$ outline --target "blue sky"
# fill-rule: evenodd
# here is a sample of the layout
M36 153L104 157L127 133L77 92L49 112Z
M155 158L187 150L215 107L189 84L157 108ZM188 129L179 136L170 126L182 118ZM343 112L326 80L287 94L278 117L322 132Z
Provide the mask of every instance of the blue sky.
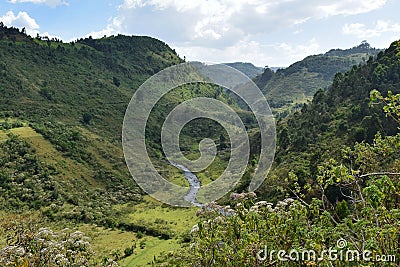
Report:
M70 41L87 36L100 37L118 34L137 35L147 35L163 40L188 60L197 60L209 62L233 62L237 61L250 62L258 66L287 66L309 55L322 53L334 48L350 48L366 40L374 47L387 48L392 41L400 39L400 1L395 0L246 0L83 0L0 0L0 20L8 26L25 27L28 34L33 36L37 34L60 38L65 41Z

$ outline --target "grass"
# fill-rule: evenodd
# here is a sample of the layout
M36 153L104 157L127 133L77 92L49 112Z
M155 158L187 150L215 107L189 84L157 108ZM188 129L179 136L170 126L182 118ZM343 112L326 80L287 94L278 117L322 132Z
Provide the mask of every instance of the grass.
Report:
M125 248L134 246L135 243L140 244L137 241L136 234L131 232L120 231L120 230L107 229L93 225L84 224L79 226L77 230L81 231L87 234L91 238L91 242L93 249L97 255L107 256L111 258L113 257L112 254L117 251L120 251L123 256Z
M120 261L119 264L126 267L147 266L151 266L152 262L162 253L168 253L176 250L180 248L180 245L176 239L164 240L159 239L155 237L147 237L143 238L144 245L143 249L138 246L134 251L134 254Z
M83 225L79 226L79 230L87 234L92 238L91 242L94 250L100 255L108 255L112 257L113 252L119 251L123 255L126 248L134 246L134 253L130 256L119 261L120 266L133 267L151 265L155 258L163 254L167 254L180 248L180 235L190 230L197 221L196 212L199 208L174 208L161 203L148 196L144 196L142 202L133 206L123 205L114 206L115 208L125 215L125 221L150 227L160 225L168 228L175 233L175 238L166 240L155 237L144 235L142 237L135 233L101 228L91 225Z
M177 235L191 229L192 226L197 223L196 213L198 209L197 207L185 208L167 206L148 196L144 196L142 202L133 206L124 205L117 207L126 214L125 221L127 222L149 226L157 226L158 225L169 229Z
M148 227L165 229L172 232L174 237L168 240L164 240L157 237L145 235L139 239L136 233L112 229L107 229L95 225L83 224L74 224L58 222L57 223L43 222L43 226L47 225L52 228L60 230L64 227L68 227L72 229L81 231L88 235L91 239L91 243L97 256L114 258L114 254L118 251L122 257L126 248L134 247L134 254L120 261L120 266L146 266L161 254L165 254L180 248L179 240L181 235L189 230L197 221L196 212L198 207L188 208L177 208L168 206L161 203L148 196L144 196L141 203L135 205L123 204L114 207L121 212L123 221ZM89 183L93 185L97 182L92 179L91 170L84 164L79 163L65 156L59 151L46 139L32 128L28 126L24 126L5 131L0 131L0 141L7 140L7 133L13 133L27 140L36 151L36 155L42 160L56 166L59 174L54 177L56 179L79 179L83 176L90 179ZM111 168L113 166L102 157L100 149L100 143L104 142L97 136L84 129L83 134L90 137L94 145L90 148L97 160ZM172 166L168 165L168 172L173 174L172 179L179 184L183 185L187 185L187 181L180 170ZM116 157L122 156L115 148L113 144L107 142L103 150L107 150ZM8 213L4 211L0 211L1 219ZM0 242L0 246L4 246L3 242Z
M170 229L176 236L172 239L164 240L159 238L145 235L142 237L135 233L102 228L91 225L83 225L79 226L79 230L87 234L92 238L91 242L94 250L100 255L107 255L111 256L115 251L120 251L121 255L124 255L124 250L129 247L134 247L134 253L130 256L119 261L120 266L133 267L151 265L155 258L163 254L167 254L180 248L181 246L179 242L180 235L190 230L197 221L196 212L199 208L175 208L167 206L148 196L144 196L142 202L133 206L125 205L119 205L114 207L126 216L124 221L153 227L162 224L162 226Z
M7 134L11 133L15 134L28 141L32 147L36 150L35 154L42 160L47 163L54 165L58 169L59 174L53 177L56 179L69 180L78 180L85 176L85 181L89 183L91 186L100 187L102 186L93 178L93 171L85 164L80 163L75 161L68 157L65 157L62 152L58 151L50 142L32 128L28 126L24 126L22 127L15 128L8 130L0 130L0 142L8 139Z

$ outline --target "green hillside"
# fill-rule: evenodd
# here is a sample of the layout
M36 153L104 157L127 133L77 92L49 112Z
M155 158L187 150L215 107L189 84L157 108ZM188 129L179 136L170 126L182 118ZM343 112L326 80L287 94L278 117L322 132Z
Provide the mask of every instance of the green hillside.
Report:
M147 78L165 68L183 62L168 45L151 37L118 35L99 39L87 38L68 43L53 39L27 36L22 30L0 26L0 266L118 266L190 266L295 266L277 261L260 261L255 255L267 245L272 249L324 250L337 247L337 240L344 238L351 249L365 248L380 254L398 254L399 208L400 137L399 132L400 74L400 41L393 43L387 50L379 52L365 43L348 50L332 50L323 55L311 56L275 73L269 69L254 79L269 98L277 114L282 113L277 123L278 146L274 164L266 180L256 193L245 191L256 165L260 146L260 134L252 114L220 87L203 83L188 84L171 90L154 106L146 130L147 150L156 169L172 182L181 185L188 185L180 170L169 165L163 154L160 139L162 123L173 108L187 99L202 96L217 99L230 105L245 123L250 136L251 161L243 178L233 194L201 209L172 207L161 203L144 194L131 177L125 163L121 143L121 131L125 110L134 92ZM216 160L205 170L196 174L203 184L213 181L226 167L230 154L227 133L219 124L207 119L196 119L185 125L180 135L180 145L185 156L191 159L199 158L199 140L208 137L215 141L218 149ZM316 266L327 263L310 260L306 262L295 262L296 266ZM369 262L336 262L335 266L363 266ZM282 114L292 107L297 107L293 113Z
M262 90L266 96L269 103L277 115L286 116L288 108L299 107L303 103L311 99L315 92L320 89L324 89L331 84L336 73L340 72L343 73L350 69L353 65L363 64L368 60L370 56L376 56L380 49L371 48L368 43L364 42L358 46L346 50L334 49L324 54L309 56L302 60L291 65L287 68L277 70L276 73L267 68L264 73L253 79Z
M370 105L370 91L377 90L386 96L389 90L395 94L400 92L400 82L399 75L400 71L399 50L398 42L394 42L388 49L378 54L376 60L370 58L365 64L356 66L344 74L340 73L336 74L333 83L325 90L317 91L311 103L305 104L296 112L287 118L279 121L278 126L278 146L274 169L271 175L271 184L276 185L283 178L278 178L278 182L274 177L289 177L289 173L295 174L300 184L304 185L317 179L318 166L331 158L338 158L347 146L352 146L357 142L363 142L372 143L377 132L384 136L390 136L398 133L398 126L392 118L385 115L381 105ZM382 162L376 165L383 169L387 166Z
M134 181L126 167L121 144L122 124L126 108L134 92L147 78L165 68L183 62L174 51L164 43L151 37L121 35L98 39L86 38L69 43L37 37L32 38L19 29L1 26L0 31L0 219L0 240L6 240L8 228L17 230L17 225L22 225L33 220L34 224L27 226L34 236L40 227L51 227L58 231L66 227L83 231L96 241L92 244L97 256L91 257L95 266L104 257L116 260L126 259L130 266L142 266L161 253L178 247L181 237L196 222L193 218L196 209L184 209L164 207L159 203L146 197ZM164 177L179 185L188 185L180 170L169 165L163 155L160 143L161 127L166 115L176 106L187 99L200 96L215 98L231 105L242 117L246 117L249 125L254 124L251 113L240 109L220 87L201 83L195 83L176 88L164 96L152 111L146 131L146 138L149 154L155 166ZM198 143L204 137L212 138L218 144L229 137L219 124L205 119L199 119L186 125L181 134L181 147L187 157L194 158L199 156ZM227 164L229 157L229 147L218 145L217 159L209 168L197 174L204 184L218 177ZM134 253L123 253L134 244L138 245ZM120 241L113 240L118 234L122 235ZM114 245L107 248L109 241ZM147 249L146 239L150 245Z
M344 74L339 73L326 91L320 90L314 96L313 101L278 123L278 149L274 165L262 187L255 192L232 193L226 202L209 204L199 212L198 223L192 228L190 245L185 246L178 252L163 258L172 266L277 266L281 267L302 266L398 266L399 248L400 215L399 211L400 185L400 41L396 41L375 59L369 59L365 65L355 66Z

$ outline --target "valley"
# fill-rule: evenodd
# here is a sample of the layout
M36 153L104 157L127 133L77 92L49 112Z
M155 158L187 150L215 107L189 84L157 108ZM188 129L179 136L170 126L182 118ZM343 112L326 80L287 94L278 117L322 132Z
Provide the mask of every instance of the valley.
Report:
M346 50L334 49L324 54L311 56L275 72L268 68L262 70L246 63L236 64L248 71L269 102L276 119L277 141L274 163L263 184L255 192L246 192L260 161L260 129L250 109L223 88L205 83L195 83L179 86L167 94L155 105L145 130L147 153L158 172L170 182L189 188L187 176L196 175L192 187L209 184L218 178L228 165L231 149L228 133L219 123L203 118L190 121L180 132L179 144L185 158L194 160L200 157L199 142L207 137L216 143L216 158L206 169L193 173L166 160L160 138L164 120L174 107L189 99L203 97L219 100L235 111L244 123L249 137L250 152L248 165L242 178L231 192L214 203L187 208L168 206L146 195L131 176L126 164L122 147L122 127L125 111L132 96L139 86L151 76L168 67L185 62L166 43L150 37L117 35L98 39L82 38L70 43L32 38L18 28L1 26L0 35L0 266L59 266L49 259L64 252L70 262L82 260L82 266L212 266L266 266L270 263L259 261L255 254L267 244L274 249L309 249L314 246L321 250L333 247L340 238L346 238L349 248L365 247L377 253L393 253L400 258L397 241L399 228L400 144L399 140L400 70L400 40L385 50L371 48L367 42ZM50 244L67 244L74 237L75 246L59 248ZM196 204L191 190L190 202ZM276 266L290 266L275 261ZM351 266L336 262L340 266Z

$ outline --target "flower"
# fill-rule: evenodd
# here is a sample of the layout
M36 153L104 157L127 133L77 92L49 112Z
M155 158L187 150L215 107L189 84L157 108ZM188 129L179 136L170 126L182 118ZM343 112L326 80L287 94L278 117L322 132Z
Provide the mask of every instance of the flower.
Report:
M194 234L198 232L199 231L199 227L197 223L196 225L193 226L191 230L191 234Z

